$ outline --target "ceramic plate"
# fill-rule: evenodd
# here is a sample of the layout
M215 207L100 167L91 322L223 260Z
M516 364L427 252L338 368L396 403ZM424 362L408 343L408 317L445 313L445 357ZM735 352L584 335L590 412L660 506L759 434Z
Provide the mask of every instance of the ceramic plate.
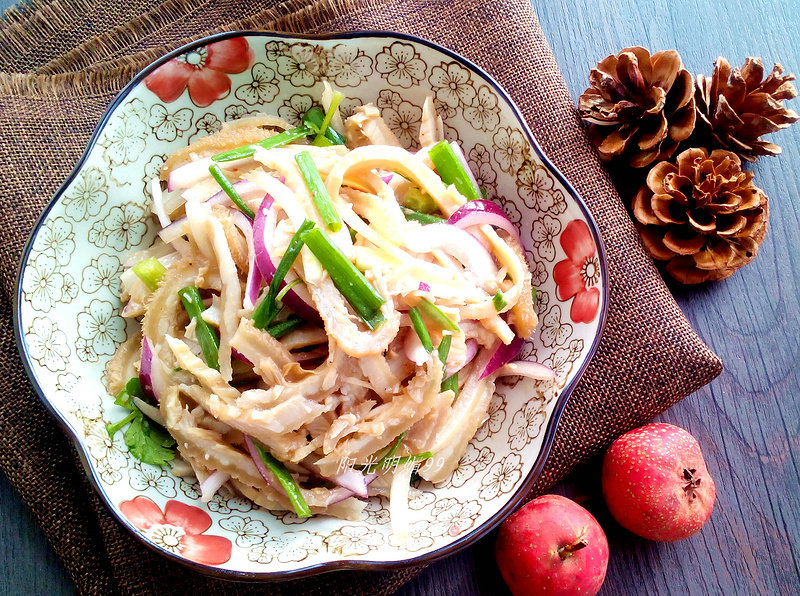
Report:
M541 471L563 406L598 345L607 306L607 277L603 249L597 228L581 199L543 155L516 107L497 83L472 63L429 42L400 34L364 33L309 38L260 33L228 33L200 40L160 59L137 76L110 105L79 164L38 221L23 255L15 306L16 331L23 362L40 397L74 439L93 482L115 516L142 541L166 555L212 574L254 579L278 579L338 568L385 568L434 560L470 543L499 523L521 500ZM348 97L340 105L346 116L363 103L374 102L397 137L408 148L415 147L425 95L432 94L444 119L447 138L460 142L481 187L520 228L536 289L540 325L533 340L525 344L522 357L543 362L558 373L558 391L546 391L518 378L502 378L486 419L449 479L436 486L423 482L411 492L411 539L401 545L391 534L386 500L371 497L360 521L344 521L323 517L301 520L292 513L264 511L243 498L222 489L209 504L201 504L197 481L175 478L169 470L140 463L129 454L120 434L110 440L104 426L125 416L101 383L105 364L137 324L121 317L119 278L126 253L152 243L157 226L148 209L146 187L169 154L197 138L219 131L222 123L260 112L274 113L294 124L320 97L325 78Z

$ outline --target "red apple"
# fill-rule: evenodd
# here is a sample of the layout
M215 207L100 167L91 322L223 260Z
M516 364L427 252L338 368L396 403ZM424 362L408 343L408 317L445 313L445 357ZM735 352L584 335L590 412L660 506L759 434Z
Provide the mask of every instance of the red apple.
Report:
M699 445L693 436L685 430L669 424L657 423L635 429L623 435L614 442L605 455L602 472L602 490L610 512L622 526L644 538L660 541L674 541L686 538L698 532L711 515L716 493L715 484L708 471Z
M496 543L496 558L501 574L514 596L564 596L577 594L592 596L598 592L605 578L609 555L608 544L603 530L591 514L572 500L556 495L545 495L531 501L509 517L501 526Z

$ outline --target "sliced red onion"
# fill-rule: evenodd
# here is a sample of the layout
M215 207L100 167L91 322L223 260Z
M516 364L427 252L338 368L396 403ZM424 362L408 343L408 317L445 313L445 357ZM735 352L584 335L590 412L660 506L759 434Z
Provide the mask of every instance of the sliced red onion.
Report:
M132 396L132 401L143 414L155 422L162 426L167 426L159 409L136 396Z
M250 436L245 434L243 437L249 453L259 473L269 486L282 494L286 494L280 483L266 466L261 458L257 449Z
M253 224L244 213L237 209L232 210L232 219L234 224L242 233L245 237L248 250L248 271L243 302L244 309L253 309L258 297L262 279L261 274L255 262L255 253L253 235Z
M361 472L352 468L348 468L343 472L328 478L333 482L338 485L349 490L357 496L364 499L368 498L368 484L377 477L377 472L366 476Z
M268 485L282 494L286 493L278 481L265 465L262 460L250 436L245 434L244 439L249 453L259 473ZM353 490L339 485L337 488L330 490L327 498L323 504L325 506L329 506L357 495ZM367 482L365 479L365 484L367 485L374 480L377 474L372 474Z
M530 361L516 361L508 363L497 369L496 374L499 376L512 376L514 375L527 377L535 380L555 382L556 378L556 374L554 370L538 362Z
M419 291L425 292L429 292L432 290L431 289L430 285L424 282L419 282Z
M267 238L271 238L274 235L276 223L276 216L272 207L274 203L274 199L271 195L267 194L264 198L257 212L252 226L253 234L255 264L268 283L272 278L276 269L275 265L271 259L268 251L266 247L267 243Z
M482 379L493 373L499 368L503 366L517 357L524 343L523 339L515 336L511 343L507 345L498 340L498 344L491 356L479 379Z
M165 395L169 385L164 367L160 359L153 349L150 340L144 335L142 343L142 350L139 377L143 390L147 396L153 398L156 402L160 402L161 396Z
M251 366L255 366L247 357L242 354L237 350L231 346L231 353L232 357L245 363Z
M501 207L493 202L488 200L476 200L469 201L457 209L449 218L447 223L463 229L476 225L488 224L499 228L509 233L519 241L520 239L518 228L509 219Z
M217 470L209 475L205 480L200 483L201 501L204 503L209 503L216 493L230 478L230 474Z
M386 184L390 183L394 175L393 173L391 173L380 176L381 180Z
M266 195L256 214L253 226L253 236L255 264L266 282L271 282L276 269L267 247L268 239L274 234L275 226L275 216L272 206L274 201L270 195ZM309 304L304 301L294 290L290 289L280 301L305 320L315 322L321 322L318 312ZM284 280L281 284L281 289L286 285Z
M473 360L478 352L479 346L477 340L473 338L468 338L465 343L466 348L465 355L465 361L463 365L458 369L452 372L448 371L449 375L462 369Z
M489 251L470 233L457 227L444 223L433 223L407 232L403 239L407 247L414 252L425 253L440 249L451 255L463 264L465 268L471 272L480 279L491 279L497 275L498 269Z

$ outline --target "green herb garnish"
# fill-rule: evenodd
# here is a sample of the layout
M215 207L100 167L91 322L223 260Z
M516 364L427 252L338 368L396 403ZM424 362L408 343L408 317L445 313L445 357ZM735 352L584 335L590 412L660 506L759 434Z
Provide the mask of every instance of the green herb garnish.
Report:
M412 323L412 327L418 336L424 349L429 353L433 350L431 337L425 325L419 310L417 307L412 307L408 313Z
M502 310L507 304L503 294L499 289L492 300L495 308L498 312Z
M217 331L208 323L203 319L201 314L205 309L202 298L197 287L191 286L187 286L178 291L178 295L180 298L184 308L191 320L195 320L195 334L207 365L211 368L219 370L219 337Z
M319 228L314 228L304 234L303 238L306 244L328 273L336 287L353 308L356 313L372 331L376 329L385 319L380 308L386 301L383 297L355 266L350 261L337 245Z
M449 142L444 140L431 147L428 153L439 175L444 183L448 185L454 185L463 196L469 200L474 200L483 199L480 191L472 181L471 176Z
M158 290L158 284L163 275L166 271L164 265L160 263L156 257L151 257L137 263L132 269L139 279L152 291Z
M222 171L219 165L214 164L209 167L210 173L233 203L252 221L255 217L255 213L243 199L235 188Z
M257 441L252 441L261 459L266 466L274 475L285 491L298 517L305 518L312 516L311 510L301 492L300 488L283 463L278 460L261 445Z
M255 153L256 147L261 147L265 149L270 149L288 144L294 141L305 137L311 134L312 130L305 126L300 127L288 130L263 140L254 144L240 147L212 156L212 160L216 162L226 162L233 161L250 157Z
M333 232L337 232L342 228L342 223L323 181L310 153L306 151L296 154L295 159L308 188L312 195L314 202L321 217L327 228Z
M115 403L130 411L126 417L116 423L110 424L105 427L111 440L125 425L130 424L124 435L124 440L131 454L144 463L161 466L175 458L175 441L168 432L150 421L137 407L133 401L134 396L144 400L146 398L138 377L133 377L128 382L125 387L115 398Z
M269 286L266 296L256 307L252 316L254 326L258 329L264 329L268 327L280 310L277 303L277 297L281 285L286 275L302 249L304 242L304 237L307 232L313 229L314 223L309 220L305 220L294 234L282 258L277 267Z
M406 220L412 221L416 221L424 225L435 223L444 223L446 220L442 218L410 209L406 207L401 207L401 211L402 211Z

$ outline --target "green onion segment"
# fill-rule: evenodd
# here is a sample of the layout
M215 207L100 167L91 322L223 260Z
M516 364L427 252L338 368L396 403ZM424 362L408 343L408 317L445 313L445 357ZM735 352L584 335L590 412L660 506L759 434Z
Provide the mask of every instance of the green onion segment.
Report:
M423 297L418 304L419 309L439 326L450 331L458 332L459 328L455 322L451 319L434 304Z
M314 223L309 220L305 220L295 233L289 243L287 249L277 267L269 286L266 296L256 307L252 316L254 326L258 329L264 329L268 327L280 310L277 304L277 297L281 284L298 255L304 243L304 235L314 228Z
M431 353L433 349L431 337L425 325L418 307L412 307L408 313L412 323L412 327L418 336L424 349L429 353Z
M442 218L428 214L416 211L406 207L401 207L401 211L402 211L406 220L412 221L416 221L424 225L435 223L444 223L446 220Z
M261 445L256 441L252 441L266 467L272 472L285 491L298 517L305 518L312 516L311 510L301 492L300 488L283 463L278 460Z
M310 135L313 131L304 125L300 127L288 130L253 144L240 147L212 156L212 160L216 162L226 162L233 161L250 157L255 153L256 147L261 147L265 149L269 149L288 144L294 141Z
M333 232L337 232L342 228L342 223L323 181L310 153L306 151L296 154L295 159L322 219L328 229Z
M167 269L160 263L156 257L151 257L137 263L132 269L139 279L152 291L157 290L159 281Z
M314 228L302 235L305 243L327 271L336 287L354 309L356 313L371 330L376 329L385 319L380 308L386 301L381 295L330 238L324 231L318 228Z
M209 170L212 176L235 205L252 221L255 217L255 213L240 196L234 186L222 171L219 165L215 164L210 165Z
M481 191L474 184L462 161L456 154L449 142L444 140L431 147L428 153L439 175L444 183L448 185L453 184L459 192L469 200L477 200L482 199Z
M219 353L219 338L216 330L211 327L202 317L201 314L205 308L203 301L198 289L193 286L187 286L178 291L178 295L180 298L184 308L190 318L196 322L195 333L197 340L200 345L206 364L211 368L219 370L218 351Z
M322 128L326 116L322 108L315 106L304 115L302 120L306 127L314 133L319 134ZM341 145L345 144L346 139L332 127L328 126L322 135L328 140L330 144Z

